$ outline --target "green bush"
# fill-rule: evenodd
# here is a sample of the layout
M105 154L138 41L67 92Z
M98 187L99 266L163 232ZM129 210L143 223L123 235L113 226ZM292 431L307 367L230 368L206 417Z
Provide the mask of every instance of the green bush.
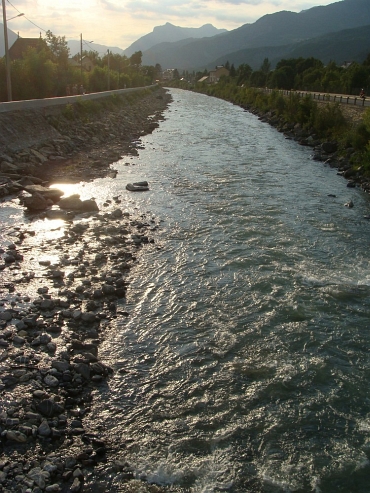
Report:
M324 106L319 106L317 111L315 113L313 120L313 127L316 132L321 136L327 138L337 138L348 126L348 125L340 108L338 103L334 104L332 103Z
M62 112L62 116L69 120L73 120L74 118L74 109L72 104L68 104L63 108Z

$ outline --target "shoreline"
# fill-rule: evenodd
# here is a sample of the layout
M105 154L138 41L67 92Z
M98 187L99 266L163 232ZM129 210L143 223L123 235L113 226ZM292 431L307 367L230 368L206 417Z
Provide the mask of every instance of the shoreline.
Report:
M124 309L130 269L137 261L142 248L156 248L155 238L160 222L146 214L129 215L118 197L107 197L104 210L81 213L77 211L59 228L48 236L36 232L31 223L15 227L9 245L0 247L0 269L2 277L0 288L0 428L1 434L0 489L5 492L42 492L115 491L108 486L113 475L129 488L140 485L140 491L164 491L158 487L135 480L130 465L117 459L117 449L121 444L104 439L104 428L94 429L89 417L95 391L105 385L113 371L99 357L99 345L119 317L127 318L131 315ZM126 142L120 142L114 138L105 145L80 149L79 154L70 157L70 166L65 174L66 160L45 161L40 168L44 184L60 181L60 176L69 183L106 176L111 170L113 151L121 156L135 153L135 139L155 129L171 97L155 100L145 116L141 114ZM91 160L97 159L100 155L101 166L91 166Z

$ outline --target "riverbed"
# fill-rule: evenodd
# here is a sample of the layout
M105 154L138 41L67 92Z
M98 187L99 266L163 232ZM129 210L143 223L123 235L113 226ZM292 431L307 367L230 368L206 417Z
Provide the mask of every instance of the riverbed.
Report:
M117 197L130 215L144 213L159 226L153 233L154 246L143 248L138 262L130 269L128 294L117 310L130 314L113 318L100 345L99 357L115 371L106 384L96 388L88 421L112 447L107 462L129 463L134 478L176 491L193 492L367 492L370 467L369 315L370 271L368 248L370 237L370 199L362 190L346 188L346 181L328 166L312 160L311 153L239 107L217 99L179 90L171 90L173 101L156 131L140 139L137 154L113 164L118 177L71 185L58 185L68 193L80 193L82 199L94 197L101 207L108 198ZM124 475L111 468L104 480L110 491L124 491ZM147 180L151 191L133 194L125 190L126 183ZM24 212L16 208L8 217L16 223ZM94 492L93 474L85 485ZM351 200L355 207L346 207Z

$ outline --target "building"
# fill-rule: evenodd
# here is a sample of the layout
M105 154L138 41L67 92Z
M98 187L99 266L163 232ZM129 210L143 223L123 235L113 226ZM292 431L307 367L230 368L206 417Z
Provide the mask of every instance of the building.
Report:
M229 74L229 70L222 66L218 66L215 70L211 70L209 74L209 82L210 84L214 84L218 82L221 76L228 76Z
M12 61L15 60L21 59L28 49L33 49L40 50L47 47L46 43L43 39L39 38L24 38L18 37L11 47L9 49L9 56Z
M173 80L174 76L175 69L167 69L163 71L162 76L162 80Z
M87 56L82 57L82 69L85 71L90 72L94 69L95 65L91 59ZM80 61L75 59L76 58L69 58L68 61L69 66L74 68L81 69L81 63Z
M95 65L91 59L87 56L83 56L82 59L82 66L85 71L90 72L94 69Z

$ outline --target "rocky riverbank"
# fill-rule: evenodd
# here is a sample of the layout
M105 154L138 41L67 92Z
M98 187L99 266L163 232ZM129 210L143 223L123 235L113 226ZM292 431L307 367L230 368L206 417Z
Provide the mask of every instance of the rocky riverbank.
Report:
M339 150L338 142L334 141L324 142L314 133L302 128L300 124L287 123L284 118L278 116L275 111L260 111L250 106L244 108L260 117L261 120L273 126L280 132L284 133L286 138L293 139L305 146L311 147L313 151L313 159L317 161L323 162L333 168L337 169L339 174L347 180L347 187L352 188L359 187L369 194L370 191L370 177L364 174L362 168L355 169L351 161L356 152L354 148L348 148L344 150ZM342 109L345 116L349 121L356 124L362 120L363 108L348 107L344 105Z
M109 438L109 433L105 434L104 421L97 425L88 418L94 403L94 394L104 387L113 371L99 358L99 347L107 332L113 329L117 319L131 317L124 307L130 269L137 261L141 248L157 248L156 237L159 221L154 217L139 213L135 216L127 213L120 197L108 197L101 211L64 208L64 222L52 231L43 232L36 229L32 220L9 231L8 243L0 247L0 431L1 435L0 490L4 492L40 493L45 492L162 491L159 487L135 480L131 467L122 457L123 437ZM3 149L1 164L3 185L7 194L34 187L26 196L34 199L39 184L46 185L52 181L80 181L111 173L111 163L128 152L135 152L135 139L154 129L170 99L163 91L159 91L96 121L70 123L61 117L51 116L46 124L57 118L59 137L19 150ZM53 199L40 193L46 202L59 203L60 195ZM45 217L47 211L43 210L32 215L29 219Z
M68 105L61 109L57 108L46 114L41 110L16 112L0 114L0 197L4 197L18 192L28 185L38 184L47 185L53 182L71 182L88 181L95 178L115 174L110 165L127 154L135 154L140 136L150 133L157 127L163 111L170 101L169 93L160 87L155 90L147 90L134 95L130 94L106 105L99 109L99 103L84 104L78 101L75 105Z

